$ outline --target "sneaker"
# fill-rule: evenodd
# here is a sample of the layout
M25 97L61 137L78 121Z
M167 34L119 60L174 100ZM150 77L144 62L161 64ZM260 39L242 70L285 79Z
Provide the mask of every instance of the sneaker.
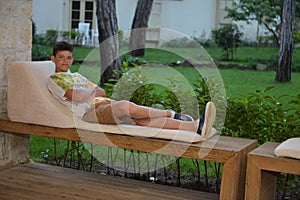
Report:
M216 110L215 106L213 102L208 102L206 105L205 110L202 114L199 120L199 125L197 131L197 133L201 135L202 136L204 136L210 133L216 116Z
M172 112L172 118L183 121L194 121L194 120L190 115L178 113L170 109L168 110Z
M183 121L194 121L194 120L190 115L178 113L175 113L174 118L175 119L177 119Z

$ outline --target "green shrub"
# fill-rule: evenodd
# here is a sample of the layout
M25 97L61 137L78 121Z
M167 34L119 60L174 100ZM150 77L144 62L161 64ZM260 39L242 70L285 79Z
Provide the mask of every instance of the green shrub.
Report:
M34 34L33 40L33 44L44 45L53 46L57 41L58 35L58 31L54 30L48 30L46 31L46 35L44 34Z
M128 67L128 63L124 62L123 63L122 71L115 71L115 73L119 74L123 77L115 84L117 80L111 80L111 83L105 84L105 86L108 91L108 96L116 100L129 100L137 104L142 105L148 106L157 107L157 104L160 104L161 96L155 93L155 84L147 84L148 78L142 74L142 67L137 66L133 69Z
M294 34L294 43L300 43L300 31L296 32Z
M180 84L177 76L168 78L169 83L168 88L168 89L165 90L165 94L164 98L163 105L165 109L171 109L177 112L181 113L185 113L190 115L195 118L199 118L199 108L198 104L195 104L198 98L197 97L193 92L194 91L188 91L184 89L184 85ZM193 101L193 97L195 97L194 100L196 101Z
M182 38L177 38L164 43L162 46L164 47L177 48L184 48L182 47L189 48L195 48L200 47L199 43L193 39L191 39L187 37L180 37Z
M238 26L234 24L227 24L222 27L216 30L214 30L212 31L213 37L217 45L223 49L224 51L224 59L229 60L233 60L234 54L234 52L241 42L241 38L243 35L243 33L239 31Z
M47 45L54 46L57 41L58 35L58 31L56 30L46 30L46 37Z
M123 77L118 80L113 80L109 83L105 84L105 88L107 95L113 99L120 100L124 99L129 100L139 105L148 106L163 109L171 109L177 112L185 113L190 115L197 119L204 109L206 103L212 99L212 94L214 99L221 98L221 96L217 97L215 95L222 95L217 92L221 86L220 86L211 80L200 77L198 83L194 85L194 91L188 91L180 81L177 76L168 78L166 87L161 86L153 83L148 83L148 79L143 70L151 67L144 66L140 66L130 67L127 62L123 61L123 66L122 71L114 71Z
M124 31L120 29L119 28L118 33L119 43L122 44L124 36Z
M62 34L63 40L68 41L70 41L71 37L71 31L63 31Z
M31 54L33 62L34 61L38 61L49 60L50 58L51 52L50 48L46 48L46 47L42 45L34 44L32 47L32 54Z
M130 54L123 54L121 57L122 63L127 63L125 64L129 67L134 67L138 65L140 63L139 58L131 56Z
M36 30L37 30L35 22L31 19L32 23L32 37L33 39L32 40L34 44L35 33L36 35Z
M279 58L270 56L269 58L263 58L251 59L247 60L250 62L250 67L251 65L254 69L257 64L264 64L266 65L268 70L273 70L273 71L277 70L278 63L278 59Z
M277 43L275 37L273 36L259 36L258 39L258 46L263 47L276 47Z
M193 36L193 38L196 42L200 44L201 47L206 47L204 48L209 47L215 47L217 46L214 40L209 38L201 37L197 37Z
M269 87L262 91L258 91L244 98L228 99L227 104L227 115L224 127L222 134L230 136L257 139L261 144L267 141L280 142L292 137L300 137L300 95L296 96L284 95L278 98L267 95L267 91L273 88ZM284 98L288 98L291 99L287 105L283 105L280 100Z

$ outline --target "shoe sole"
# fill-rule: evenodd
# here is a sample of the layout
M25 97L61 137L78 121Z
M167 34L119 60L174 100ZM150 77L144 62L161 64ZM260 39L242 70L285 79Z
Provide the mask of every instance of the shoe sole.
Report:
M206 106L205 113L205 119L202 130L201 135L202 136L204 137L210 133L212 129L212 127L216 117L216 108L213 102L208 102Z

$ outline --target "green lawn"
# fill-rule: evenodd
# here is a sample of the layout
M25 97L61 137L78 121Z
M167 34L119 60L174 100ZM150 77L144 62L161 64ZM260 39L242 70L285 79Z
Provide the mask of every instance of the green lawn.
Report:
M236 98L234 97L238 97L252 93L258 90L261 90L272 85L274 88L268 92L270 95L278 97L284 94L300 94L300 73L296 72L292 73L292 81L289 83L279 83L275 82L275 71L260 71L250 70L228 69L218 69L221 78L225 86L226 96ZM186 67L174 67L174 69L182 74L189 80L191 84L196 84L199 78L199 75L194 75L198 73L194 68ZM84 66L80 66L78 65L73 68L79 69L80 72L84 73L84 75L95 81L99 80L100 70L98 67Z
M260 71L248 70L226 69L219 69L220 74L226 89L226 95L230 97L238 97L271 86L275 86L270 92L271 95L279 96L283 94L300 94L300 89L299 85L300 77L300 73L292 72L292 79L291 83L275 83L275 71ZM141 61L165 63L172 63L183 60L185 58L190 59L197 63L212 63L209 58L220 59L222 56L222 49L215 47L211 47L204 49L184 48L180 49L176 48L152 49L147 49L144 57L137 58ZM234 63L240 65L244 64L246 65L250 65L254 63L263 62L272 64L272 62L276 62L276 58L278 53L278 49L267 47L239 47L236 52ZM79 47L75 47L74 52L74 58L89 60L99 59L99 49L94 49ZM87 76L97 80L100 74L100 68L95 67L75 65L73 69L77 71L78 69ZM193 84L199 79L199 76L195 76L195 71L193 68L185 67L173 67L182 74ZM300 67L300 48L296 48L294 51L293 65L295 69ZM121 47L121 54L126 58L130 58L127 53L128 49L125 47Z
M211 57L216 60L221 60L223 52L221 48L215 47L208 47L206 48L169 48L151 49L147 49L144 57L140 57L139 60L142 61L144 60L150 62L175 62L184 58L188 58L192 59L196 62L203 62L203 58ZM245 64L246 65L254 64L257 62L271 62L276 62L278 54L278 49L273 47L238 47L234 55L234 61L230 62L241 65ZM99 48L74 47L74 55L75 59L83 60L87 58L99 58ZM293 52L293 68L300 69L300 48L296 48ZM121 47L120 56L128 54L128 47Z
M238 97L242 95L247 95L247 94L255 92L256 90L260 90L270 86L275 87L269 91L270 95L278 97L284 94L296 95L300 93L300 73L292 73L292 81L289 83L279 83L275 82L275 72L257 71L230 69L229 69L224 70L220 70L226 89L227 96L232 97Z

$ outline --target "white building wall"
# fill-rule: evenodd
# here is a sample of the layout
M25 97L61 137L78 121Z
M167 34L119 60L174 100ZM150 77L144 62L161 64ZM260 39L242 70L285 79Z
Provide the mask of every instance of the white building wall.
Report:
M150 18L149 27L157 27L156 22L160 28L165 28L177 31L187 36L204 37L209 38L211 35L211 31L215 29L219 22L217 11L218 7L216 2L220 0L154 0L154 2L161 3L160 21L158 23L156 17L155 21L153 14ZM33 14L32 18L37 27L37 33L45 33L47 30L52 29L60 31L65 31L70 30L69 24L70 20L70 0L33 0ZM119 29L126 31L131 29L131 24L134 16L137 0L116 0L116 5ZM236 23L244 26L244 38L255 40L257 23L254 22L251 26L241 22Z
M33 0L32 4L33 10L33 15L32 17L33 21L36 25L38 34L47 32L45 31L51 29L62 31L67 30L69 30L69 0Z
M162 27L172 29L183 33L189 36L194 36L198 37L205 33L205 36L208 37L210 36L211 30L215 28L216 5L215 0L183 0L181 1L163 1L162 10L163 10L162 15Z
M131 29L131 26L135 11L137 0L116 0L116 3L117 17L119 29L126 31Z
M195 34L199 36L204 31L209 34L214 27L216 6L215 4L215 0L168 0L169 1L162 0L162 11L161 15L162 23L162 28L167 28L181 32L191 36ZM32 18L37 27L37 33L45 33L49 29L60 30L60 31L69 29L69 0L33 0L33 16ZM117 13L119 28L123 30L130 30L136 6L137 0L116 0Z
M237 23L238 27L239 25L240 31L244 33L243 37L245 40L256 41L256 37L258 32L258 25L257 21L252 21L251 24L247 24L246 22L240 21L239 22L235 22L236 25Z
M160 32L160 37L161 41L166 41L174 38L179 36L193 36L197 37L204 36L207 38L211 36L211 31L215 29L216 13L216 0L154 0L153 8L153 12L151 14L148 26L151 28L163 28L164 30ZM119 28L125 31L131 29L131 24L133 19L136 6L137 0L117 0L117 12L118 18ZM170 31L166 31L165 29L170 29Z

